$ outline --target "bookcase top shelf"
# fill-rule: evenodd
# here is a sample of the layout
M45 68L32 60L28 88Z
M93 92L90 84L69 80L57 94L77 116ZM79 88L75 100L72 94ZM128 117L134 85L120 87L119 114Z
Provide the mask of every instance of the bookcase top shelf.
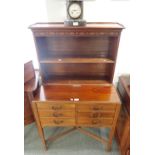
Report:
M47 28L63 28L76 29L74 28L78 29L82 29L97 28L102 28L117 29L124 29L125 27L121 24L114 22L89 22L85 25L87 26L65 26L64 23L60 22L50 22L48 23L36 23L32 25L29 26L30 29L34 29Z

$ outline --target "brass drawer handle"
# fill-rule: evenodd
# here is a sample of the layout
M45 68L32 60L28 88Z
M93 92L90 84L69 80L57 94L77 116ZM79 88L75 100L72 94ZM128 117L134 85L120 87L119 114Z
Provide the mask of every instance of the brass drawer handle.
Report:
M101 108L99 107L94 107L91 109L96 110L101 110Z
M51 108L54 110L58 110L62 109L62 106L60 105L56 106L52 106Z
M93 125L98 124L101 122L98 120L92 120L92 124L95 124Z
M56 117L62 117L64 115L61 113L53 113L53 116Z
M95 118L97 118L99 115L99 113L92 113L90 116L90 117Z
M56 124L60 124L64 122L63 120L54 120L53 122Z

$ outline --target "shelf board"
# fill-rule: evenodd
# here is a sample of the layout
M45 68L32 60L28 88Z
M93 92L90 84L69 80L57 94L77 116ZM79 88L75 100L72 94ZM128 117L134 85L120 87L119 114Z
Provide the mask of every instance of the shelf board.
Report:
M65 79L67 80L48 80L48 82L46 82L46 85L68 85L72 84L70 85L75 84L81 84L92 85L96 84L95 85L99 84L102 85L100 84L108 85L111 83L105 80L69 80Z
M93 76L95 77L85 76L83 77L79 76L81 77L75 76L68 76L64 77L60 76L49 76L48 79L44 79L44 84L48 85L52 84L52 85L54 84L58 85L58 84L62 85L75 84L92 84L90 85L95 84L110 84L109 77L97 77Z
M47 63L53 63L53 64L57 63L55 64L68 63L114 63L114 61L110 59L106 58L54 58L50 59L45 59L40 61L40 63L45 63L49 64Z

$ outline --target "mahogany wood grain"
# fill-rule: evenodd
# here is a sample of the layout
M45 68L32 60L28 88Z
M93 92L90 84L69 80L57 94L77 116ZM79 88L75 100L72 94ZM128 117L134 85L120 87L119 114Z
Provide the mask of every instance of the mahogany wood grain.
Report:
M24 91L27 92L31 92L36 90L38 86L39 76L39 72L35 72L35 76L31 79L25 83L24 84Z
M49 117L62 118L62 117L65 118L69 118L73 117L71 118L75 117L75 111L72 110L68 111L70 110L63 111L65 110L54 110L56 111L51 110L47 109L49 110L42 110L38 109L39 116L42 117Z
M121 112L120 112L117 124L116 131L116 136L118 143L120 147L121 154L124 155L130 154L130 77L128 76L121 76L119 79L118 87L118 91L123 104L122 105Z
M113 118L106 118L98 119L94 118L96 119L84 118L78 118L78 120L77 124L80 126L95 127L103 127L112 126L113 120Z
M107 127L111 128L110 136L107 147L109 149L111 148L111 144L114 133L120 107L121 102L120 101L118 95L114 86L110 85L100 85L96 84L90 85L82 85L76 84L78 85L47 85L41 86L39 90L32 103L33 107L37 113L37 119L39 119L41 127L50 127L55 126L66 127L70 126L79 127L81 126L86 127ZM95 113L100 114L99 117L95 117ZM53 117L53 113L58 114ZM91 117L89 117L90 115L91 113ZM69 112L72 111L72 113ZM40 132L41 135L41 131Z
M44 134L43 129L41 125L40 118L39 117L37 108L36 103L33 102L33 104L31 104L33 112L35 119L36 124L37 126L38 132L39 134L45 149L46 151L47 147L46 142Z
M84 85L82 84L87 85L94 85L99 84L110 85L108 81L106 80L98 80L94 79L92 81L92 79L90 80L89 78L85 79L81 79L74 76L72 79L70 79L63 77L57 77L50 79L48 79L48 83L45 85L68 85L75 84L79 84Z
M61 58L63 59L57 58L52 58L48 59L48 58L44 60L39 61L41 62L39 63L45 63L49 64L53 63L51 64L55 63L53 64L69 63L69 64L72 63L70 64L75 63L114 63L114 61L106 58L88 58L90 59L86 58Z
M60 110L58 111L70 110L74 110L75 106L75 104L64 103L66 104L61 103L47 102L37 102L37 106L39 109L46 110L50 110L55 111Z
M49 108L50 104L54 104L56 100L57 101L56 104L60 104L65 103L68 105L66 106L74 106L76 102L72 99L78 99L78 103L87 104L92 104L91 106L93 107L93 103L95 106L99 107L101 103L102 104L104 103L105 105L101 105L101 107L108 108L112 109L116 107L115 103L120 103L120 100L117 94L117 92L114 86L110 85L86 85L72 84L74 85L49 85L41 86L38 91L37 95L35 96L34 101L38 102L37 106L38 105L40 106ZM86 106L88 105L83 105Z
M120 95L122 102L123 100L124 105L126 108L129 114L130 114L130 77L128 76L121 76L120 78L120 82L118 83L118 87L119 95Z
M75 84L91 84L89 85L96 84L103 84L110 85L110 81L108 80L110 80L108 76L102 76L94 75L92 76L88 75L90 76L86 75L85 76L83 75L84 76L77 75L79 76L75 75L77 76L71 75L67 75L63 76L59 75L49 75L48 73L48 76L44 76L43 82L44 80L44 85L66 85L70 84L68 85Z
M33 123L34 121L33 113L32 112L30 103L31 99L29 97L28 93L24 93L24 125L27 125Z
M38 72L35 72L33 66L32 61L30 61L24 64L24 125L27 125L34 122L34 118L31 107L31 102L33 98L36 93L36 92L38 85Z
M111 150L112 144L112 140L115 133L115 130L117 121L119 114L121 105L119 104L117 104L117 106L114 118L113 123L113 127L112 125L111 131L109 135L109 142L107 146L107 150Z
M40 117L40 119L42 127L46 127L50 126L48 127L55 126L62 126L60 127L69 126L75 126L75 117L73 118L58 118L44 117Z
M24 84L35 77L35 72L33 66L32 61L30 61L24 64Z
M76 63L68 64L64 63L66 64L49 64L45 63L47 64L41 64L41 68L43 73L45 76L45 77L54 76L79 76L83 77L88 76L93 76L91 77L98 75L99 77L110 76L109 73L109 69L111 65L106 63L107 64L98 64L100 63L95 64L91 63L91 64L84 63L80 64L78 64L78 67ZM91 71L90 69L91 67Z
M94 22L96 23L92 22L87 22L86 26L80 26L76 27L77 29L86 28L102 28L117 29L122 29L125 27L121 24L112 22ZM58 28L56 27L63 28L64 28L64 24L61 22L53 22L45 23L41 22L43 23L37 23L30 26L31 29L45 28L49 28L53 27ZM76 28L72 26L65 26L65 28L69 28L74 29Z
M110 111L115 112L116 106L115 104L103 104L105 105L101 104L95 104L94 102L91 104L78 104L78 111L81 112L91 112L89 111L97 112L101 112L101 111L105 112Z
M78 117L81 118L101 118L106 117L104 118L113 117L115 113L115 111L103 111L105 112L101 111L98 112L94 111L96 112L92 111L90 112L78 112Z

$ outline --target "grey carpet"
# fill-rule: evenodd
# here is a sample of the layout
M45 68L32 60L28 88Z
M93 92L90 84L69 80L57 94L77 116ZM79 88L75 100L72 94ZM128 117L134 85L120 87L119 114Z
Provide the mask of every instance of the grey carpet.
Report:
M113 140L112 148L111 152L108 152L103 148L106 147L99 142L83 134L78 132L79 131L74 131L68 135L65 136L58 139L53 142L49 142L48 145L48 149L46 152L44 149L39 136L38 133L35 123L32 124L27 126L26 126L24 130L24 154L27 155L120 155L117 144L115 140ZM67 129L65 128L46 128L44 129L45 133L45 136L46 138L51 135L62 132L63 131ZM89 128L93 133L104 136L108 137L108 129L101 129Z

